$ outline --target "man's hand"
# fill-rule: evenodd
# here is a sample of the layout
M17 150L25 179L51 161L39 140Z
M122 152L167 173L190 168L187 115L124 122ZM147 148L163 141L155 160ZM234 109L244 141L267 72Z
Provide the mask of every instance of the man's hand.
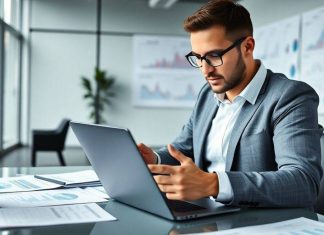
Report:
M159 165L148 165L148 166L152 173L159 174L154 176L154 178L159 187L162 192L166 193L166 198L173 200L196 200L204 197L213 196L217 196L219 191L218 187L218 179L217 174L213 173L208 173L203 171L195 165L191 158L187 157L180 152L171 145L168 145L168 148L170 155L180 162L181 166Z
M141 143L137 145L138 149L140 152L143 158L147 165L148 164L156 164L157 159L155 158L157 158L155 154L152 149L148 147L142 143Z

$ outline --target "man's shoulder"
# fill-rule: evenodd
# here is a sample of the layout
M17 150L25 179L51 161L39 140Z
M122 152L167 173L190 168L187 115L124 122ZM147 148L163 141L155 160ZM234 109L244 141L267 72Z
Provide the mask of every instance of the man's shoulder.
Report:
M290 79L285 75L281 73L275 73L268 69L267 72L267 78L269 83L268 88L269 91L280 93L282 96L287 90L287 92L292 93L298 93L307 91L316 94L315 90L308 84L307 83L303 81Z

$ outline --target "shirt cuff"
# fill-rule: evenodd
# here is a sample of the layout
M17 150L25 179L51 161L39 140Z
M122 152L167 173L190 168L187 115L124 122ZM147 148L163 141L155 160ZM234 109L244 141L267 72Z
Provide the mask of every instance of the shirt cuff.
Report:
M161 159L159 155L159 154L154 151L153 151L156 157L156 164L161 164Z
M215 201L226 203L232 201L233 197L233 191L228 175L225 173L227 172L216 172L216 173L218 176L219 192L217 196L218 197L213 197Z

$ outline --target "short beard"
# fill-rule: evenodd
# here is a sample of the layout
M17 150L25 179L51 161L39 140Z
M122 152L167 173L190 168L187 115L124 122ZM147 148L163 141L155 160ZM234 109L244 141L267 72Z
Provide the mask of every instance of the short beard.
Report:
M233 67L235 68L232 73L228 78L223 77L224 83L224 85L217 90L213 89L214 92L219 94L224 93L238 86L244 79L246 72L246 66L242 58L242 55L240 50L238 50L239 52L239 56L236 65ZM218 75L210 74L207 76L210 77L216 76Z

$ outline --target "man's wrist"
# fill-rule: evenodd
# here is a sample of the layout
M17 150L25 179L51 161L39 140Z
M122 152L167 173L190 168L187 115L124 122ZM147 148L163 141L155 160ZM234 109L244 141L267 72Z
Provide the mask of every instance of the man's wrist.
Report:
M219 188L218 175L215 173L208 173L209 175L209 181L207 189L208 187L208 194L207 196L217 197L217 196L219 192Z

